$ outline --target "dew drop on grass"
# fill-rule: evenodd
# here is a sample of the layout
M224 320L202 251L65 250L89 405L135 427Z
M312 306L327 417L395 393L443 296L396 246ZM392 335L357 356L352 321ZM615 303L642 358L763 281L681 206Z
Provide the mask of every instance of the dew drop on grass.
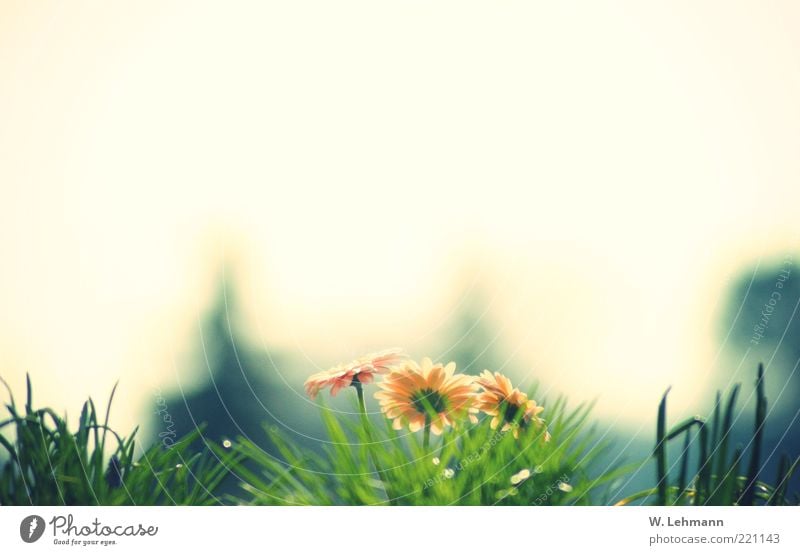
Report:
M226 439L222 442L223 447L227 449L231 448L232 444L232 443L230 440Z
M437 457L433 457L432 462L435 465L439 465L440 463L440 459Z
M175 468L179 470L183 468L183 464L182 464L179 463L175 465Z
M563 482L559 482L558 485L558 489L564 492L570 492L573 490L573 486L567 483Z
M447 479L451 479L455 475L455 471L454 470L450 468L446 468L443 472L443 476Z
M499 501L507 497L511 496L515 496L518 494L518 490L514 487L509 488L501 490L496 493L495 496Z
M531 473L528 469L523 469L517 473L512 476L510 480L513 485L517 485L530 477Z

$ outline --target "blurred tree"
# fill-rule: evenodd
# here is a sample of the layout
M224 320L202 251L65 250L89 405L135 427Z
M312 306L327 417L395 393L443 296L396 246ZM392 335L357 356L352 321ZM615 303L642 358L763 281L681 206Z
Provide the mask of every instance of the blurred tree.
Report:
M190 373L201 382L199 386L167 393L157 400L157 408L151 429L154 441L161 441L166 445L201 425L204 429L203 437L218 444L226 440L235 441L238 435L247 437L270 454L277 454L264 431L264 426L302 427L303 413L296 410L298 403L293 386L283 380L281 376L296 376L297 362L284 354L254 347L240 330L241 320L233 291L223 281L218 290L213 306L199 327L199 338ZM230 479L226 489L230 490L235 487L235 479ZM197 450L207 450L206 446L198 442Z
M431 346L429 352L439 354L437 360L448 361L455 361L460 371L471 374L478 374L485 369L503 372L518 376L520 369L509 365L509 358L503 355L502 328L494 322L483 292L477 289L462 300L461 305L452 322L445 330L443 335L446 341L442 341L442 337L437 337L435 344Z
M800 410L797 401L800 390L800 278L793 256L783 258L745 271L733 284L721 323L721 337L727 340L728 349L737 354L731 367L739 367L742 378L733 381L744 381L745 390L750 390L752 384L747 382L760 361L766 365L766 381L769 416L765 431L765 443L772 454L764 465L767 473L773 472L781 451L795 458L800 452L800 421L797 417ZM736 439L744 443L751 437L753 424L748 418L739 418L735 432ZM730 376L720 376L720 384L730 382ZM800 476L795 476L792 487L798 487ZM752 398L748 410L754 405Z
M721 332L735 351L746 358L745 363L749 369L761 361L767 364L768 373L773 373L770 379L774 394L776 388L781 388L790 380L789 387L797 388L800 383L800 371L792 373L795 364L800 358L800 278L791 255L783 259L743 273L733 285L725 315L723 319Z

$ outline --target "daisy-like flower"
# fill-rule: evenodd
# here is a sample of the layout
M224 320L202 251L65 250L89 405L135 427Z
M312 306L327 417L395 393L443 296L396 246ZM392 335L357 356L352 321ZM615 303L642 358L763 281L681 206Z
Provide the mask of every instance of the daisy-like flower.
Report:
M393 420L393 428L399 430L407 426L413 433L428 425L433 434L440 435L446 426L455 426L458 419L466 416L473 405L476 388L472 376L461 374L455 374L456 365L453 361L446 365L432 363L429 358L424 358L420 367L411 360L404 366L389 373L379 385L382 390L375 394L386 417Z
M385 374L407 362L407 356L403 354L401 349L391 349L363 356L349 363L338 365L330 369L316 373L309 377L304 384L307 394L314 400L322 389L330 387L331 395L335 395L343 388L357 384L367 384L373 381L376 374Z
M546 430L544 421L538 416L544 409L518 389L513 387L509 379L505 376L497 372L493 373L485 369L482 374L477 378L476 382L483 390L476 398L475 409L493 417L490 423L491 428L495 429L502 424L501 431L511 430L515 438L519 438L519 429L533 425L545 430L544 437L545 442L550 439L550 434Z

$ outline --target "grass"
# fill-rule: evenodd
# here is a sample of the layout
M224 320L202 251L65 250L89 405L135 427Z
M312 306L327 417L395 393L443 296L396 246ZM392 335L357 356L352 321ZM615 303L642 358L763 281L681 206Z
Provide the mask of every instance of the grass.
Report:
M800 504L800 498L796 493L791 499L788 490L793 473L800 463L800 457L793 461L785 454L781 456L773 486L760 479L760 474L763 463L763 442L767 412L763 365L758 366L756 385L756 405L752 433L745 446L738 445L731 454L732 433L736 403L741 388L738 384L731 389L723 406L722 394L718 392L710 421L699 416L689 417L667 430L667 400L669 389L662 397L657 414L656 444L653 453L656 463L656 486L637 493L617 503L622 506L636 501L650 499L655 505L781 505ZM668 448L670 441L682 439L682 447L679 454L677 478L668 466Z
M520 437L491 428L489 418L447 430L440 436L395 430L383 416L368 418L360 383L355 389L353 414L341 414L323 406L320 413L327 434L317 450L299 446L273 426L264 430L281 455L273 456L243 437L223 446L210 443L211 452L191 453L189 446L202 436L200 429L167 447L159 443L145 450L137 445L137 429L123 437L107 426L114 390L101 414L90 398L83 406L75 429L49 408L34 409L32 384L28 378L24 405L18 406L8 386L7 418L0 423L0 505L205 505L225 503L266 505L590 505L647 503L658 505L783 505L800 503L797 493L789 494L789 483L800 461L783 455L771 485L762 477L764 432L767 414L763 367L759 367L755 393L757 398L752 431L744 446L733 444L732 435L740 386L735 386L724 399L719 392L710 418L693 416L668 427L666 391L657 409L654 486L618 501L609 496L639 464L606 468L600 462L613 446L596 435L588 403L570 409L562 397L547 405L545 427L516 427ZM238 494L220 496L220 485L232 471L241 484ZM668 448L680 446L670 459Z
M553 438L545 442L544 431L535 428L519 429L520 437L490 428L489 419L435 436L428 447L420 433L399 432L392 429L387 420L364 422L354 417L339 417L327 407L320 412L328 435L322 453L299 448L275 428L265 429L271 440L280 450L281 457L271 456L249 441L239 437L233 448L245 462L233 470L242 478L242 494L235 502L272 505L532 505L605 504L610 500L604 496L614 481L625 475L629 468L617 466L600 475L592 475L593 463L611 448L610 442L597 438L588 422L591 407L585 404L568 411L564 399L558 399L550 409L548 426Z
M0 434L0 455L5 451L6 461L0 468L0 505L205 505L218 503L215 490L226 474L226 465L235 461L236 454L222 453L222 463L217 458L189 453L188 447L200 434L199 429L168 448L158 444L143 452L136 444L136 430L124 438L109 428L108 421L114 390L110 395L104 414L99 413L91 398L83 405L76 430L70 431L66 420L49 408L33 409L33 387L28 377L25 405L19 408L6 381L1 381L8 391L10 402L5 406L10 417L0 422L0 433L11 431L12 439Z

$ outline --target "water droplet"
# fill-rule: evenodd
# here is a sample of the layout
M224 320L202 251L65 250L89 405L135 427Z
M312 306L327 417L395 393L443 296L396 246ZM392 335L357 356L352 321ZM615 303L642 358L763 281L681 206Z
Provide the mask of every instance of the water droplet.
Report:
M440 459L437 457L433 457L432 462L435 465L439 465L440 463Z
M231 448L232 444L232 443L230 440L226 439L222 442L223 447L227 449Z
M519 472L513 475L510 480L513 485L517 485L530 477L531 473L528 469L524 469Z
M450 468L446 468L443 472L444 477L447 479L451 479L455 475L455 471L454 470Z
M518 494L518 490L513 487L501 490L496 493L495 496L499 501L507 497L511 496L515 496Z
M177 464L176 464L175 468L178 469L184 468L183 467L184 465L179 463Z
M573 490L573 486L565 482L559 482L558 485L558 489L564 492L570 492Z

